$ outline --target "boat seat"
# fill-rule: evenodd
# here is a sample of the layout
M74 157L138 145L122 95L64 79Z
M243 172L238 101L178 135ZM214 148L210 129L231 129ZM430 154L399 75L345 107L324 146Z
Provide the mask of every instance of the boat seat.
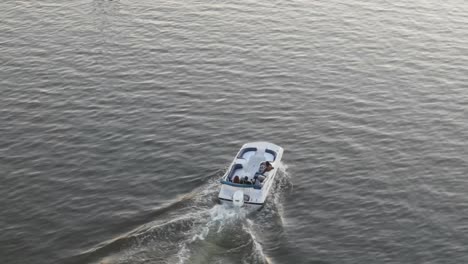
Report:
M232 167L231 171L229 173L228 178L227 176L228 181L233 181L233 177L235 176L239 176L236 174L240 174L244 173L243 170L243 165L241 164L234 164Z
M257 150L257 148L253 147L248 147L250 148L246 148L241 151L237 157L238 159L242 159L246 158L243 156L248 152L256 152Z
M267 161L268 159L271 163L272 162L276 160L276 157L277 155L275 151L268 149L267 150L266 148L265 153L270 155L265 155L270 157L267 157Z

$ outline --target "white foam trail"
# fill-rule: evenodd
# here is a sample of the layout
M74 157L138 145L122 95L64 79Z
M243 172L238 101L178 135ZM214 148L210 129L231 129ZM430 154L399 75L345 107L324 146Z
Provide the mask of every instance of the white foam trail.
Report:
M247 226L243 226L244 230L249 233L251 237L254 244L254 248L256 253L262 257L262 259L266 260L267 263L271 263L268 258L264 253L262 245L259 242L256 236L253 231L253 228L254 224L252 220L248 219L247 220Z
M190 250L187 246L198 240L205 240L209 234L211 230L216 229L216 233L220 233L226 225L235 221L240 221L246 217L246 212L241 208L233 208L226 205L221 205L217 204L206 212L200 215L200 219L205 219L204 216L208 220L205 224L198 228L195 234L183 244L181 248L177 254L179 264L187 263L189 259L190 255Z
M161 224L162 219L147 224L145 228L141 228L140 232L151 234L160 229L165 228L168 224L182 222L188 220L191 227L182 234L183 238L177 242L178 247L178 251L172 253L169 262L182 264L195 262L200 264L207 260L211 254L217 255L216 246L216 241L220 240L223 241L229 240L231 229L235 230L235 226L242 226L242 230L250 236L253 244L251 253L256 262L263 263L272 263L265 254L262 245L262 232L270 230L275 230L277 225L281 225L284 223L273 220L278 217L282 220L282 200L284 197L284 190L288 189L292 186L286 164L281 163L279 167L277 180L264 208L259 212L255 212L252 214L242 208L235 208L225 204L213 204L219 189L219 178L211 177L206 184L198 188L182 198L188 200L184 208L179 208L177 215L171 215L172 219L166 220ZM118 261L137 260L142 246L136 246L136 248L132 248L120 253L120 257L109 258L105 261ZM259 222L264 223L258 227ZM223 248L219 248L222 253ZM242 247L242 245L236 245Z
M208 220L205 225L201 228L201 232L199 234L195 234L190 241L194 241L197 239L204 240L212 228L218 226L216 233L220 233L225 225L234 221L238 221L245 218L246 213L243 209L235 208L230 207L226 205L216 205L208 211Z
M190 250L187 247L186 243L184 243L181 248L177 254L178 260L180 260L176 263L181 264L182 264L186 263L189 259L190 254Z

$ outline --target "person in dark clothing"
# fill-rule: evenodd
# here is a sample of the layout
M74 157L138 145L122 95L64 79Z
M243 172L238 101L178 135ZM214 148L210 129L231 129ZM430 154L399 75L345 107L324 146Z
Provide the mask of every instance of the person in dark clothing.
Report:
M246 184L252 184L252 182L247 178L249 177L245 176L244 179L243 183Z

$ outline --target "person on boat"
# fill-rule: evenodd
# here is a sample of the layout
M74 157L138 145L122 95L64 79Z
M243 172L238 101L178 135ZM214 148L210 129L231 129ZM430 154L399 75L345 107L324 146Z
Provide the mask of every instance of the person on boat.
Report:
M258 173L261 174L265 171L266 167L266 162L262 162L261 161L260 166L258 170Z
M264 173L271 171L271 170L275 168L272 165L269 161L265 161L260 164L259 173L259 174L264 176L265 177Z
M265 162L266 167L263 173L268 172L274 169L274 168L270 162L268 161Z
M259 177L258 175L254 177L254 183L253 183L255 188L260 189L261 189L263 185L258 177ZM262 177L264 178L263 175Z
M248 184L250 185L253 183L247 178L249 177L245 176L243 182L244 184Z
M238 183L239 185L240 181L239 176L236 175L233 180L233 183Z
M256 178L257 176L256 181L259 181L261 183L265 180L266 176L262 174L260 174L256 176Z

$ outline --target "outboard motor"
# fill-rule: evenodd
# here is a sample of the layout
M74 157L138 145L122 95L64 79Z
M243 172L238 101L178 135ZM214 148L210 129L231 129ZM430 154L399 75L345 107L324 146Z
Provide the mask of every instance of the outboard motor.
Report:
M233 205L237 207L242 207L244 203L244 194L242 190L237 190L233 195Z

